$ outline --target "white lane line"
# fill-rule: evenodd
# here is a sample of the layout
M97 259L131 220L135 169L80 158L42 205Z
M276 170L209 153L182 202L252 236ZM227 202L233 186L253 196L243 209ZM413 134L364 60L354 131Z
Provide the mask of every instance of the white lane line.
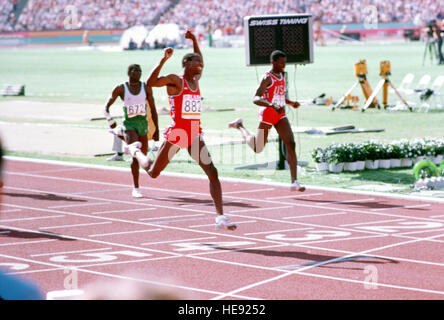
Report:
M163 244L172 243L189 242L189 241L206 240L215 239L218 237L201 237L197 238L192 238L182 239L163 241L153 242L141 243L140 245L144 246L153 245Z
M47 253L33 254L29 256L32 257L40 257L44 256L61 255L76 253L80 253L91 252L99 251L112 250L112 248L108 247L103 248L89 249L71 251L55 252Z
M284 209L288 208L292 208L295 206L287 205L285 206L274 207L258 208L252 208L248 209L234 210L228 212L230 213L236 213L253 212L271 210Z
M6 209L1 210L2 215L3 214L7 213L14 212L22 211L22 209ZM4 205L6 204L1 204Z
M59 218L66 217L65 215L54 215L50 216L43 216L37 217L21 218L11 219L7 219L1 220L0 218L0 223L9 222L26 221L38 220L43 219Z
M308 218L313 218L327 216L336 215L340 215L349 214L346 212L331 212L333 213L317 214L307 215L297 216L285 217L281 219L286 220L291 219Z
M100 237L117 235L130 234L138 233L151 232L158 231L162 231L162 229L151 229L147 230L140 230L121 232L106 233L100 234L96 234L90 235L87 237Z
M243 234L246 236L253 235L267 234L272 233L279 233L291 231L298 231L311 230L315 228L309 227L305 227L303 228L299 228L287 229L281 230L265 231L261 232L247 233Z
M97 202L93 203L86 203L78 204L62 205L52 206L48 206L48 208L67 208L78 207L89 206L98 205L102 205L111 204L108 202Z
M97 222L93 223L76 224L68 225L53 226L45 227L39 227L40 230L55 229L65 228L82 227L98 225L108 224L112 224L112 222Z
M274 188L262 188L262 189L244 190L234 191L224 192L224 194L231 194L248 193L265 192L269 191L273 191L276 189Z
M32 244L42 243L58 241L59 240L53 239L47 239L49 240L44 240L28 241L18 242L4 243L0 244L0 246L13 246L17 245L19 246L23 245Z
M324 202L319 202L318 205L322 205L339 204L345 204L352 203L363 202L376 200L373 198L362 198L360 199L344 200L340 201Z
M315 196L323 195L325 193L305 193L303 194L296 194L283 196L271 197L267 197L266 200L276 200L280 199L295 198L301 198Z
M350 224L345 224L339 226L341 227L345 227L358 226L363 225L376 224L383 223L396 222L405 221L405 219L393 219L389 220L382 220L367 222L356 223Z
M194 214L190 215L183 215L169 216L153 217L149 218L145 218L137 219L140 221L144 221L161 220L169 219L182 218L194 217L201 216L206 216L206 214Z
M147 211L156 210L156 208L148 207L144 208L128 209L111 210L105 211L101 211L91 212L91 214L96 215L114 213L122 213L140 211Z
M191 228L195 228L206 227L213 226L214 228L215 224L214 223L213 224L197 225L193 225L188 227ZM258 221L256 220L249 220L247 221L242 221L236 222L237 225L242 224L250 223L254 223Z

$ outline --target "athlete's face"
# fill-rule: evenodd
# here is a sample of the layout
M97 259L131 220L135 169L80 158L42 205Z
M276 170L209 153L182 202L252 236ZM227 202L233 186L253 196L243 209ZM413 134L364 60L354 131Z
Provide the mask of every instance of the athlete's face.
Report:
M195 56L197 57L193 57L191 61L188 62L188 67L193 75L199 75L202 73L203 67L203 62L201 57Z
M277 61L272 61L273 69L278 73L280 73L284 71L286 63L286 57L281 57L276 60Z
M136 66L128 70L128 76L129 76L131 80L135 81L139 81L141 77L142 72L140 67Z

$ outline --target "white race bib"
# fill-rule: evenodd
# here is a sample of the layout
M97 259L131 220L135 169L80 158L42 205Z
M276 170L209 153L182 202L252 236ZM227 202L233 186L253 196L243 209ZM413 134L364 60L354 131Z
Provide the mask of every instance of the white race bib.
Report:
M184 96L183 94L182 111L182 118L187 119L200 119L201 110L202 108L201 97L200 95L186 94Z
M127 117L130 118L140 115L145 116L146 114L146 105L144 104L137 104L135 105L128 106L126 107L127 111Z
M286 102L285 104L285 96L279 95L274 95L272 103L281 107L284 106L285 106Z

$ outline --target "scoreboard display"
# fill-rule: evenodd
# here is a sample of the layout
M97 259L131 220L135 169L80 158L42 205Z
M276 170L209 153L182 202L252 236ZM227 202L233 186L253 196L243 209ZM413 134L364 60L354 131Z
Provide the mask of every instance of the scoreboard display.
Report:
M270 54L275 50L280 50L286 53L287 57L287 64L304 64L313 63L313 47L312 16L305 14L289 14L287 15L276 15L248 16L244 18L244 25L246 60L246 66L259 65L266 65L270 64Z

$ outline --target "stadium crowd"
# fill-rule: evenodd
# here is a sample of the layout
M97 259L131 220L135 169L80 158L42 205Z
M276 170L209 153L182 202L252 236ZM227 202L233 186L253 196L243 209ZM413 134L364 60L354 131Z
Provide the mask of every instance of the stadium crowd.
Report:
M444 2L440 0L364 0L360 1L344 0L228 0L221 1L217 0L159 0L153 1L131 0L28 0L18 19L14 13L17 2L27 0L0 0L1 15L0 22L0 31L31 31L81 29L125 29L138 24L149 25L155 23L174 23L189 27L206 27L211 26L213 30L220 29L223 34L242 34L242 18L249 15L293 13L310 13L324 24L336 24L365 23L371 13L376 11L378 23L401 22L412 22L418 24L422 22L438 18L442 20L444 13Z
M126 29L132 26L141 24L148 25L152 23L157 16L162 14L171 4L171 0L141 1L143 0L29 0L16 22L14 29L16 31L32 31L55 30L78 29L91 29L95 30L106 29Z

